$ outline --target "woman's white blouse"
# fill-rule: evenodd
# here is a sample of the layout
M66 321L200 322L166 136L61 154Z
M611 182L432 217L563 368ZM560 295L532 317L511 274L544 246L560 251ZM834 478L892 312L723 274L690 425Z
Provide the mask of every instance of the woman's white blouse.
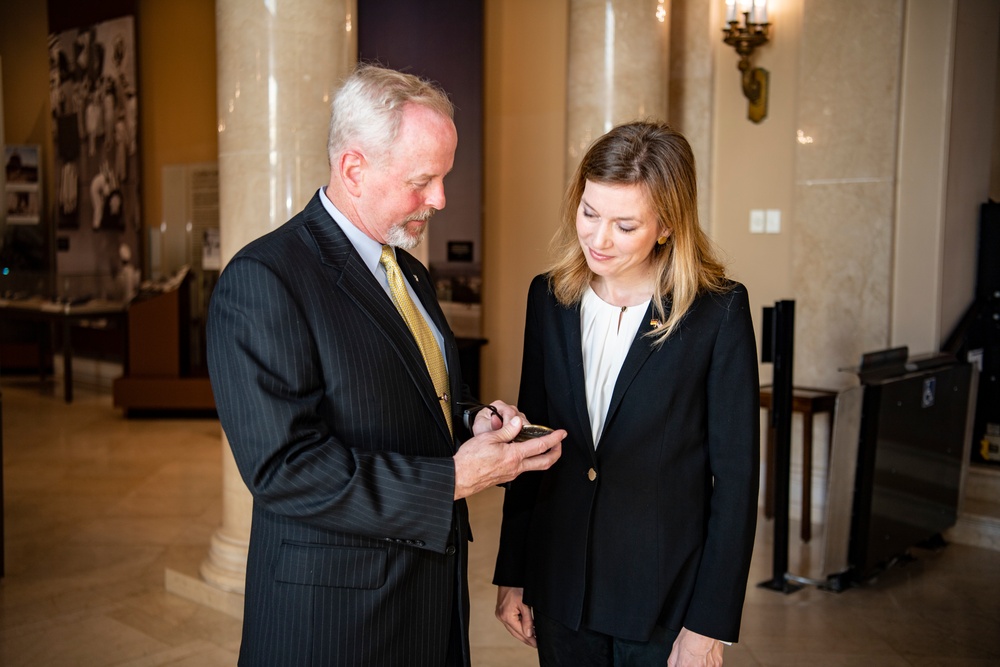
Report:
M586 384L586 394L595 449L601 436L614 387L623 362L635 337L649 304L648 300L642 304L624 308L606 303L588 286L581 302L581 330L583 361Z

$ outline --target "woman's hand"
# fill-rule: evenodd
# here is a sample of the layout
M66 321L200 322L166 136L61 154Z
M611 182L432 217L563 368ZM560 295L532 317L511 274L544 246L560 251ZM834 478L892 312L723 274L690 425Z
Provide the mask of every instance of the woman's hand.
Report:
M499 586L496 610L496 616L505 626L512 636L529 646L537 649L537 644L534 634L533 618L531 608L523 604L523 588Z
M675 641L667 663L668 667L721 667L723 663L723 653L724 645L718 640L682 628Z

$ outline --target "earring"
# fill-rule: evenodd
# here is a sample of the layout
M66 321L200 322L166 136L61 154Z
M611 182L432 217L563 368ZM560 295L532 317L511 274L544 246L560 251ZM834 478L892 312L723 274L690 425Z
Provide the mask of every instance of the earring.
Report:
M667 235L662 235L664 236L660 236L657 240L657 244L661 246L665 244L667 240Z

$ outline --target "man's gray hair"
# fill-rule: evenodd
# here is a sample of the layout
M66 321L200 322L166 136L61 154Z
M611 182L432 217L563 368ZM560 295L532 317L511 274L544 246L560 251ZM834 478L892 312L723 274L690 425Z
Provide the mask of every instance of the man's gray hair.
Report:
M436 84L416 76L372 64L362 63L347 78L334 96L328 143L329 157L332 165L340 152L351 147L356 147L366 152L369 159L378 162L386 155L398 135L404 107L407 103L422 105L450 118L454 118L454 108L446 93Z

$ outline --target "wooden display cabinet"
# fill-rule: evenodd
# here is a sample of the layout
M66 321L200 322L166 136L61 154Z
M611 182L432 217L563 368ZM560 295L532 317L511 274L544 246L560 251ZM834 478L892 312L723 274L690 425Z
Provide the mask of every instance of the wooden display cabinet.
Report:
M215 411L215 406L209 378L202 368L192 368L190 287L191 279L189 274L175 288L135 299L128 307L128 361L125 374L113 382L114 406L124 408L126 416L135 411Z

